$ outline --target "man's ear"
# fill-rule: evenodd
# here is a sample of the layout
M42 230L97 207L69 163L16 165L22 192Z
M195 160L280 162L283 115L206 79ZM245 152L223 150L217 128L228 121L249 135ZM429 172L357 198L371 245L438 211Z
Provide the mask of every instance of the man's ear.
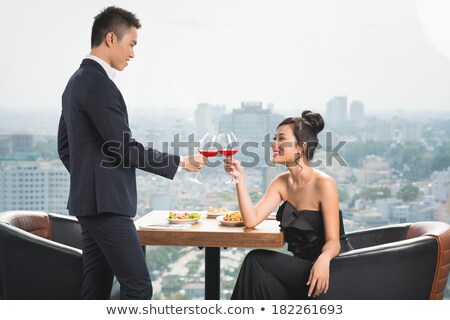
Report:
M113 32L109 32L105 37L105 42L108 47L110 47L114 45L117 40L117 39L114 33Z

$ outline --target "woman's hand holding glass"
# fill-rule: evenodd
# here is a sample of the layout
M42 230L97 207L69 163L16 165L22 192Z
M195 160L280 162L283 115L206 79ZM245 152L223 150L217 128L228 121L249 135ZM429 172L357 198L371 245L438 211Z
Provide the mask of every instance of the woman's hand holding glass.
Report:
M229 158L225 158L224 161L224 167L226 172L233 176L236 180L241 181L243 181L244 177L244 170L242 166L240 161L235 159Z
M239 142L232 131L228 133L221 133L218 137L218 142L220 146L220 148L218 152L225 157L224 162L225 165L225 160L232 160L233 155L237 153L239 148ZM226 182L227 183L238 183L239 181L231 172L232 178L231 180Z

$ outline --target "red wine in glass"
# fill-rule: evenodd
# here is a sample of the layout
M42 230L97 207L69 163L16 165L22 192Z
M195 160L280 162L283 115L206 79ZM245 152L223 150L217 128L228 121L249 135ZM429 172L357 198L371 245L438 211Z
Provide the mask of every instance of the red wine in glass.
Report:
M217 155L218 151L216 150L199 150L199 153L206 157L213 157Z
M226 157L231 157L237 153L238 151L238 149L234 148L236 149L227 150L229 149L222 149L218 151L220 154Z

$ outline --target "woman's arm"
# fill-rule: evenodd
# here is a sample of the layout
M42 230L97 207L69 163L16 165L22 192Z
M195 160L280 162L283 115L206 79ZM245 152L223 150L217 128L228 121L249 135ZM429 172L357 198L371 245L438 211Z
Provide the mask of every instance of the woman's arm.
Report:
M281 175L275 178L270 184L268 188L256 206L253 203L248 192L244 171L238 160L233 160L225 159L225 170L229 173L234 175L234 177L240 181L236 186L238 201L243 221L246 227L251 228L256 226L264 220L279 204L282 199L280 193L282 185L282 179Z
M307 285L310 285L308 296L314 293L314 297L327 292L329 284L329 269L330 261L338 255L340 251L339 232L339 204L337 187L333 179L328 177L321 177L318 181L318 191L321 201L321 210L323 217L325 236L325 242L320 255L314 264L311 270Z

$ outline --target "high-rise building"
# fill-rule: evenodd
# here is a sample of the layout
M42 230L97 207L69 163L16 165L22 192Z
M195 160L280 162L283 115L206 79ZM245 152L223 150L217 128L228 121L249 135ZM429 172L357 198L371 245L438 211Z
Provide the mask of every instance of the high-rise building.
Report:
M420 122L415 122L407 121L404 123L403 130L403 140L406 141L413 141L419 142L422 137L422 126Z
M382 119L377 119L376 122L376 128L374 138L379 141L386 141L393 140L395 136L395 126L393 121Z
M0 136L0 158L5 157L10 155L10 136Z
M352 123L362 125L364 121L364 104L360 101L355 100L351 102L350 107L350 120Z
M269 111L273 112L275 107L274 104L275 103L267 103L266 105L266 109L271 110Z
M327 102L326 121L330 126L335 126L340 125L347 120L347 97L343 96L336 96Z
M195 114L196 135L198 135L199 139L207 132L214 134L217 134L219 130L219 124L221 117L226 113L226 107L223 105L212 105L207 103L198 104Z
M444 201L450 200L450 168L447 168L446 170L434 172L431 177L432 185L432 195L435 201L439 202Z
M0 211L17 210L33 210L67 214L67 205L70 183L70 175L60 161L6 161L0 162Z
M33 151L33 137L32 135L20 134L15 134L11 136L11 142L12 152L13 154L22 153L28 153Z
M265 135L269 133L274 134L277 126L284 118L282 115L274 113L271 110L262 108L262 102L242 102L240 109L234 109L232 113L223 116L220 122L220 132L227 132L231 131L243 142L249 141L256 142L262 142Z
M278 125L284 118L282 115L274 113L267 109L262 109L262 102L242 102L240 109L234 109L232 113L224 115L220 122L220 132L233 132L239 141L241 145L247 146L245 150L241 151L257 154L260 161L254 166L265 166L264 156L265 158L263 143L266 136L270 134L272 139ZM247 142L251 142L253 144L244 144Z

